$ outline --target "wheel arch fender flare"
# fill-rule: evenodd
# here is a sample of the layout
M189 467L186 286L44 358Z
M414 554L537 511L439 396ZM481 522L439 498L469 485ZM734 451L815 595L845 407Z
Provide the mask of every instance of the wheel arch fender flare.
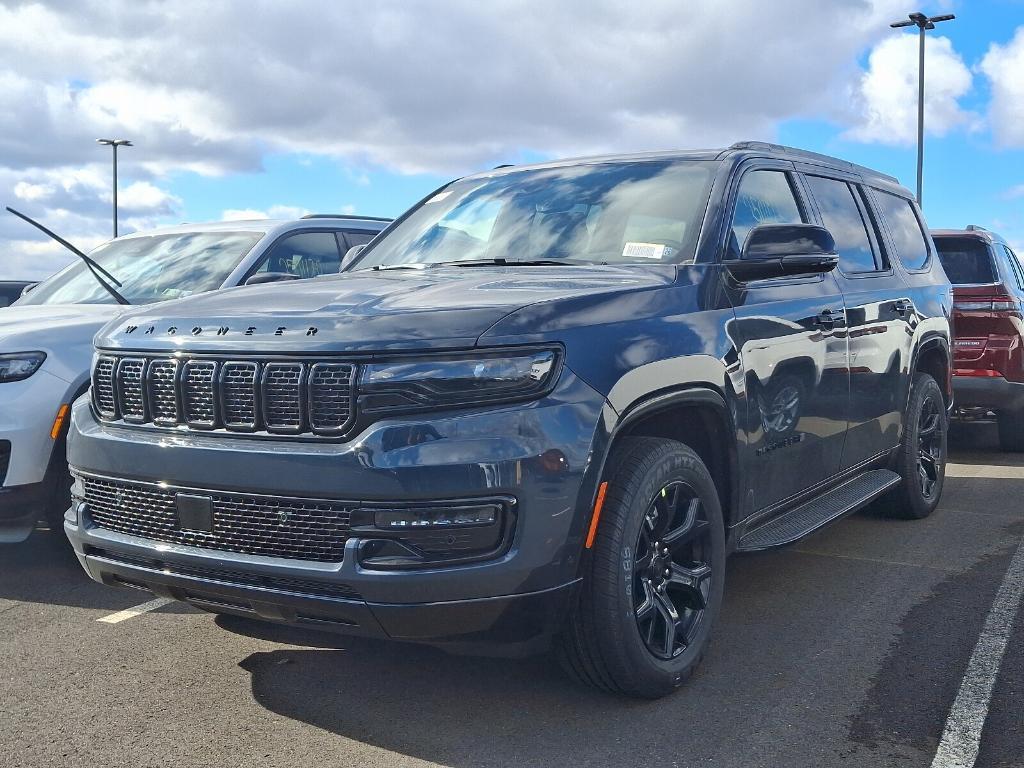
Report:
M723 515L727 527L735 521L735 505L740 498L738 482L739 477L735 419L726 396L712 384L697 383L652 393L635 402L620 415L608 408L594 448L593 460L583 480L580 497L585 514L581 515L581 540L590 524L600 485L605 475L608 460L618 441L640 423L658 414L681 409L697 409L713 418L722 429L725 439L712 442L722 451L723 467L709 466L722 495ZM685 436L679 436L680 441L699 451ZM728 477L726 482L716 470L725 470Z

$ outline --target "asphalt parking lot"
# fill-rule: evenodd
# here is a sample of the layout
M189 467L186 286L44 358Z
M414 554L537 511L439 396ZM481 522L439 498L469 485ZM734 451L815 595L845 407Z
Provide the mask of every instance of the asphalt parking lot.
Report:
M929 520L917 522L888 521L868 509L786 550L731 559L724 610L709 656L686 688L666 701L640 702L614 698L572 685L544 658L521 661L455 657L427 648L356 640L215 617L174 603L141 613L118 613L152 600L146 593L97 585L85 579L69 550L43 531L24 544L0 550L0 766L504 766L829 766L932 766L952 706L990 619L1024 532L1024 457L998 453L990 424L968 424L955 427L943 504ZM1016 616L1002 660L987 707L968 695L972 716L984 720L976 766L1024 766L1024 615Z

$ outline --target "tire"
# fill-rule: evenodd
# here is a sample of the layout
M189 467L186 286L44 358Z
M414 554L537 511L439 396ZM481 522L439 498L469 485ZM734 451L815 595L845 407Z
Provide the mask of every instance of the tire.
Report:
M1024 411L1008 410L996 412L1000 449L1005 452L1024 452Z
M710 642L712 627L720 609L724 585L725 543L723 519L716 488L705 465L691 448L672 440L642 437L624 439L609 459L605 476L608 486L590 559L584 561L582 582L556 646L559 659L569 674L579 681L610 692L645 698L660 698L683 684L700 662ZM662 539L659 554L653 552L653 543ZM674 608L676 620L669 622Z
M933 378L925 373L917 373L914 378L907 411L902 439L895 458L894 469L901 477L900 484L888 495L886 511L891 516L906 519L922 519L929 516L938 504L943 489L947 451L948 417L942 392Z

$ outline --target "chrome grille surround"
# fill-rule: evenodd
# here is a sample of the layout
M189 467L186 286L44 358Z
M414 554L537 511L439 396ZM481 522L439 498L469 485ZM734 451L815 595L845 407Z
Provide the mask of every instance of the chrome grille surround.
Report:
M176 425L180 419L180 411L178 399L178 375L179 365L177 359L169 360L154 360L150 362L148 373L148 400L150 411L154 424L161 425Z
M218 362L206 360L188 360L183 367L180 383L181 401L184 420L189 427L204 429L213 428L217 422L217 399L215 395L215 386L217 379Z
M309 377L309 400L310 420L314 431L320 434L337 434L345 429L352 417L352 398L350 394L353 388L353 365L321 362L311 366Z
M93 401L96 409L100 416L107 419L113 419L117 417L114 377L118 359L110 356L99 356L95 362L92 380Z
M244 362L230 361L223 364L221 371L220 392L222 417L226 428L253 431L257 428L259 377L259 365L254 362Z
M121 358L117 365L116 380L116 387L119 409L121 416L125 421L135 423L143 423L146 418L145 399L143 393L145 381L146 360L142 358Z
M341 562L349 535L351 511L358 506L355 502L298 498L195 489L103 477L72 471L80 483L92 522L102 529L152 540L237 553L322 562ZM176 502L177 493L208 496L212 501L213 530L208 532L184 529L179 526Z
M328 438L344 436L355 421L355 392L358 366L352 362L330 359L289 359L270 355L245 359L212 355L155 355L102 353L97 357L92 376L94 411L103 422L179 430L214 431L270 437L282 435Z

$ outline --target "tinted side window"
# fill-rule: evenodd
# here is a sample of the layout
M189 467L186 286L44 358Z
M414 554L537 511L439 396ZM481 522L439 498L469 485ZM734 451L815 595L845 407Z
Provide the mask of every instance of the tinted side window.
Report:
M1006 245L1001 245L1002 250L1004 251L1015 277L1018 287L1024 290L1024 272L1020 263L1013 252Z
M739 187L733 219L729 246L730 258L736 258L751 229L762 224L795 224L804 222L787 174L783 171L767 170L754 170L743 175Z
M852 189L846 182L817 176L808 176L807 180L825 226L833 235L840 260L840 269L845 273L858 273L874 271L878 268L869 235Z
M928 246L920 223L911 202L896 195L875 189L875 196L883 219L892 237L898 257L905 267L911 270L922 269L927 262L929 254Z
M367 231L345 231L343 235L348 248L368 243L376 236L377 232Z
M309 278L327 274L334 274L339 271L340 257L338 246L333 232L306 232L287 236L274 245L264 258L255 272L279 272L293 274L301 278Z

